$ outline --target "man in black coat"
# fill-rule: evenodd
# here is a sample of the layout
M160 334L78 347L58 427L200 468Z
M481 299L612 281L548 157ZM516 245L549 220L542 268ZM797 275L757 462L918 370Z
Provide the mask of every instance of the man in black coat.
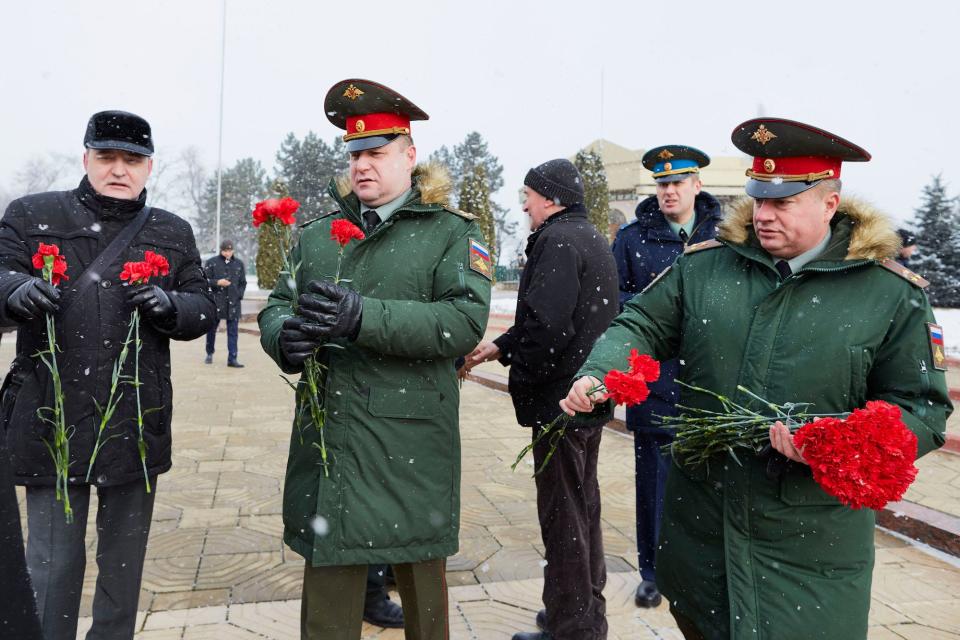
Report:
M91 485L97 487L98 576L93 605L93 623L86 640L132 638L134 629L143 564L154 499L157 475L170 469L172 400L169 339L188 340L203 336L217 318L190 224L170 212L145 206L145 184L152 168L153 143L149 124L138 116L118 110L96 113L88 123L83 160L86 174L76 190L29 195L11 202L0 223L0 326L17 326L17 354L3 385L2 408L15 483L26 485L28 527L27 562L36 592L44 638L55 640L75 637L86 560L84 541ZM46 315L53 317L58 347L56 358L62 385L69 438L68 494L76 521L67 523L63 503L55 491L56 469L46 445L51 439L51 427L37 416L38 408L55 406L50 371L35 354L47 348ZM141 460L140 430L137 426L138 405L133 386L121 383L119 403L99 440L102 446L92 461L102 410L107 405L114 365L124 346L133 308L140 310L139 394L143 417ZM169 274L151 278L147 284L125 286L120 276L125 263L143 261L148 250L161 255L169 261ZM57 245L66 262L68 279L56 287L43 280L32 259L40 243ZM120 374L132 377L134 360L131 354Z
M582 180L577 168L567 160L557 158L530 170L524 180L525 212L530 216L532 233L526 247L527 262L521 276L514 326L492 342L483 342L467 357L467 367L495 359L510 367L509 389L520 425L533 428L533 438L561 413L558 403L595 342L618 313L616 266L605 235L587 221ZM568 429L551 461L536 478L538 514L545 553L543 600L546 608L536 616L540 632L514 634L514 640L601 640L606 638L605 602L601 594L606 578L600 523L600 502L597 465L602 426L611 417L604 408L579 418L575 429ZM535 469L540 467L550 449L549 437L534 448Z
M232 240L224 240L220 246L220 254L207 260L204 267L208 283L214 293L217 308L218 320L208 332L206 338L206 365L212 363L219 320L226 320L228 348L228 367L244 368L237 360L238 352L238 330L241 313L241 304L246 286L245 267L242 261L234 257L234 248Z

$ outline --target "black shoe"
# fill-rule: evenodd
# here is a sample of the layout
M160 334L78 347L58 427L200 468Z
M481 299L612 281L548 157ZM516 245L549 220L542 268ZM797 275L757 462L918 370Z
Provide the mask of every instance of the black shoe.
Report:
M363 620L374 625L386 628L403 628L404 624L404 619L402 607L393 602L387 597L373 599L366 602L363 614Z
M637 607L646 608L656 608L662 603L662 596L658 590L655 582L646 580L642 580L636 591L635 598L635 603Z
M204 361L205 364L212 364L212 354L207 354Z
M535 621L537 628L541 631L547 631L546 618L546 613L545 609L540 609L536 615Z
M539 631L535 632L520 632L516 633L512 636L512 640L552 640L553 636L545 631Z
M244 368L245 365L242 364L237 361L232 361L228 362L227 366L233 368Z

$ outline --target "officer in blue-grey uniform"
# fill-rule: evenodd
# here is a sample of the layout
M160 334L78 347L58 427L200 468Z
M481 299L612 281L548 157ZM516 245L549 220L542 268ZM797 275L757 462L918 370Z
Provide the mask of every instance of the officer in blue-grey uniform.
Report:
M641 159L644 167L651 171L656 184L656 195L647 197L637 205L635 220L623 226L618 233L612 249L617 262L621 309L627 301L646 287L684 251L685 246L714 238L721 215L720 202L702 189L699 170L710 163L709 157L697 149L683 145L667 145L648 150ZM640 405L627 408L627 427L634 432L636 469L636 508L638 557L641 580L635 595L637 607L657 607L662 599L656 585L655 556L666 475L670 458L660 450L673 439L670 432L658 426L657 416L676 414L675 404L679 396L678 385L672 381L678 377L680 363L676 359L662 363L660 380L650 385L649 399Z

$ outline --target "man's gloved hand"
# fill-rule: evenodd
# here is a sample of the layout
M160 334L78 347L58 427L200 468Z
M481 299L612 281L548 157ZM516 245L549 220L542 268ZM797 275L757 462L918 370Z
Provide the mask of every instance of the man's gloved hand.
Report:
M354 340L359 332L362 316L362 297L354 291L327 281L315 280L307 284L308 293L300 294L298 315L305 318L311 323L319 326L324 336L333 338L342 337Z
M162 323L169 323L174 319L175 309L172 302L166 292L157 285L143 284L131 286L127 294L128 303L132 306L140 308L142 314L152 320Z
M12 292L7 301L7 310L10 315L23 321L28 321L36 319L46 313L52 313L58 310L57 302L60 298L60 291L49 283L38 277L32 277Z
M295 316L286 319L283 323L279 337L279 343L285 359L292 365L298 367L312 355L316 348L320 346L327 338L320 332L321 328L317 325L308 323L303 317Z

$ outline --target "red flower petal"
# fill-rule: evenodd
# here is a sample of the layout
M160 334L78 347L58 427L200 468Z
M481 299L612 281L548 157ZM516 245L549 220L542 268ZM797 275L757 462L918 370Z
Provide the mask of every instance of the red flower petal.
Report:
M365 235L362 230L349 220L341 219L334 220L331 224L330 233L331 239L335 240L342 247L354 239L359 240L365 239Z

